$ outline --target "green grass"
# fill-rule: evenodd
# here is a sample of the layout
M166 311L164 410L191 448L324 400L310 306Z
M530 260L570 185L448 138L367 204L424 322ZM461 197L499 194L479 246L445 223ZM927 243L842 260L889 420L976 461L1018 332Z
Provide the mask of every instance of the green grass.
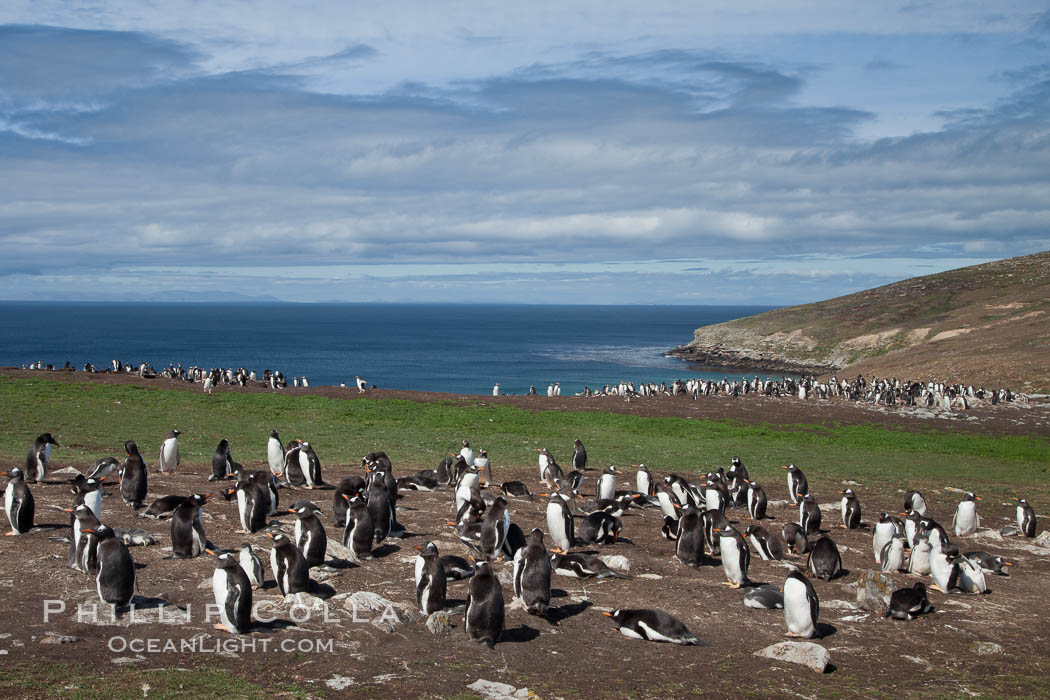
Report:
M401 473L435 465L465 438L488 450L495 466L535 466L535 449L547 445L563 463L568 462L573 438L580 437L587 447L592 466L646 464L652 469L692 473L729 465L732 455L739 455L757 480L784 479L779 465L793 462L805 470L811 481L837 481L847 478L867 483L951 486L1012 494L1016 486L1045 490L1050 470L1050 441L1043 438L897 430L868 425L746 425L733 422L672 418L652 418L593 412L534 412L480 401L420 403L389 399L340 400L322 397L220 392L211 396L176 390L0 377L0 460L18 465L36 434L52 431L61 444L52 455L56 463L84 467L103 455L121 456L124 439L136 439L149 464L155 464L161 440L174 426L184 432L179 441L183 462L206 465L220 438L230 439L235 459L244 463L263 462L269 430L276 427L285 441L297 437L311 441L325 466L359 464L362 455L374 450L386 450Z

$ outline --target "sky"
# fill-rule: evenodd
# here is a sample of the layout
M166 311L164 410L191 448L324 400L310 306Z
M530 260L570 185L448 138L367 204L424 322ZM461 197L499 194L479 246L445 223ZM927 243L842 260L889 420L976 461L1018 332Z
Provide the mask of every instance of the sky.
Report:
M815 301L922 274L1050 249L1050 2L784 0L776 3L741 1L378 2L190 1L141 2L4 0L0 13L0 299L373 301L784 305Z

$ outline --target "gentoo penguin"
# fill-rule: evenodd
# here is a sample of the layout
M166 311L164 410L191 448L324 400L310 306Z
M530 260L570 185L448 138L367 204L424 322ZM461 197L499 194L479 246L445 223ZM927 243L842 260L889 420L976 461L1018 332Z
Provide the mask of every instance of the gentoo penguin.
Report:
M811 638L816 636L819 613L819 601L815 590L810 581L797 571L793 571L786 578L783 586L785 622L788 630L787 636L792 637Z
M306 479L303 473L301 456L303 445L303 441L294 438L285 445L285 458L283 472L285 483L295 486L302 486L306 484Z
M881 564L882 558L882 552L884 548L896 534L896 528L895 524L888 513L882 512L873 529L872 546L876 564Z
M293 542L286 536L280 533L276 535L268 532L266 536L273 540L273 547L271 551L271 568L281 594L285 595L301 592L308 592L310 587L309 569L304 558Z
M74 484L72 489L75 494L75 498L72 506L74 509L79 505L83 504L92 510L96 518L101 518L102 502L102 490L104 477L100 479L89 478L79 480Z
M505 496L519 498L526 498L531 502L533 499L532 495L525 483L520 481L503 482L499 487Z
M985 578L983 568L979 562L972 560L965 556L961 555L957 557L957 562L959 575L958 580L958 586L963 592L980 594L987 592L988 589Z
M49 463L52 446L60 446L54 438L51 433L44 433L36 438L27 455L25 465L24 477L30 481L36 483L42 482L45 478Z
M615 499L616 487L616 476L623 473L615 468L615 466L611 466L604 470L598 481L596 492L597 499L610 500Z
M839 493L843 495L841 502L842 527L846 529L855 529L859 527L861 518L861 507L860 503L852 489L847 489Z
M481 449L478 454L474 459L474 467L478 470L479 485L486 488L492 481L491 467L489 458L485 449Z
M6 534L10 536L28 533L33 527L35 508L34 498L25 482L24 476L21 470L14 467L10 472L2 472L0 475L8 476L9 480L5 490L5 513L12 529Z
M717 557L720 553L720 531L730 528L730 522L724 514L716 510L705 510L702 515L706 541L709 552Z
M908 564L908 572L913 575L925 576L930 574L930 557L932 549L930 542L926 537L922 537L912 546Z
M808 493L808 481L802 471L793 464L782 465L783 469L787 470L787 481L789 493L789 498L792 505L797 505L800 498Z
M651 499L655 494L655 483L651 473L648 469L645 464L633 465L637 468L636 477L636 491Z
M373 472L371 480L368 484L366 491L367 506L374 530L373 536L376 544L380 543L391 534L392 525L394 518L394 509L393 498L388 488L385 478L385 472Z
M898 572L904 568L904 558L905 542L903 537L897 536L893 536L883 547L880 556L881 569L885 572Z
M546 519L548 530L552 541L556 546L555 552L565 554L573 547L575 538L573 518L563 498L555 493L550 495L546 511Z
M549 555L553 572L559 575L578 578L630 578L630 576L613 570L595 555L583 553L570 553L565 555L557 554Z
M1030 538L1035 536L1037 524L1036 516L1034 511L1025 498L1015 498L1018 504L1016 508L1016 517L1019 534Z
M671 474L664 477L664 482L667 488L669 488L671 494L678 503L683 506L691 501L700 506L690 489L689 483L682 477L676 474Z
M215 629L224 629L234 634L244 634L251 629L252 587L248 577L237 559L231 553L223 553L216 556L215 569L212 579L212 585L215 602L218 608L221 622L214 625ZM213 550L208 552L214 554Z
M926 516L927 506L924 497L920 492L913 490L909 490L905 495L905 504L904 509L906 512L911 511L915 511L921 516Z
M341 480L335 491L333 498L333 513L336 525L340 527L344 527L346 523L346 515L348 508L348 500L355 495L363 493L366 487L366 482L360 477L356 475L352 475Z
M468 439L462 439L462 447L459 454L465 461L467 466L474 466L474 452Z
M453 462L451 457L444 457L435 470L437 481L439 485L451 485L455 479L451 469Z
M544 476L543 481L551 488L557 488L558 484L566 481L564 473L561 467L551 458L548 462L544 472Z
M931 575L936 583L930 587L943 593L949 593L958 588L959 569L955 560L958 555L958 549L937 537L933 540L930 556L930 565Z
M538 460L540 480L545 482L547 469L550 464L555 462L554 458L547 448L538 448L535 450L539 453Z
M421 552L417 556L415 562L414 578L416 590L416 599L419 610L426 616L445 608L446 600L447 579L442 560L437 547L433 542L428 542L424 545L414 547Z
M676 558L682 563L695 568L699 567L705 558L705 536L701 515L695 505L690 504L682 510L681 518L679 519L675 552Z
M719 543L723 567L727 580L722 583L736 589L748 584L748 569L750 561L750 550L742 535L731 525L727 528L713 528L719 535Z
M750 517L755 520L761 520L766 517L767 501L767 497L763 489L759 484L752 482L748 482L747 505L748 512Z
M372 558L372 549L375 530L369 510L362 497L358 494L352 497L344 496L348 503L349 508L346 514L346 524L344 530L342 544L350 550L360 560Z
M98 528L85 530L85 534L95 534L98 539L97 551L98 569L96 580L98 594L102 601L116 607L123 607L129 605L134 595L136 584L136 575L134 563L128 548L116 537L112 528L102 524Z
M543 540L543 532L537 527L530 532L527 545L517 551L514 558L513 579L515 596L519 599L524 610L533 615L546 616L550 605L552 569Z
M745 490L749 481L749 473L738 456L733 456L730 467L726 473L727 481L731 497L731 505L736 507L744 504L744 500L746 496Z
M131 440L126 440L124 446L127 456L120 470L120 490L122 498L126 504L130 505L136 510L141 507L148 491L147 474L144 461L135 442Z
M217 446L212 457L212 473L207 480L212 481L227 479L234 473L233 462L229 441L223 438Z
M207 541L203 526L201 514L201 507L207 503L207 495L194 494L175 509L172 514L171 523L172 557L177 558L189 558L198 556L205 551Z
M715 510L723 514L727 507L729 499L728 491L724 482L719 479L709 479L706 483L704 495L705 510Z
M189 496L179 495L168 495L155 499L138 517L158 519L172 514L175 509L189 498Z
M902 620L912 620L920 614L932 612L933 608L928 599L925 584L917 581L912 587L895 590L891 595L888 609L884 616Z
M901 513L901 516L904 517L905 538L907 546L914 546L918 540L918 536L919 524L922 518L915 510L905 513Z
M117 472L120 466L120 461L112 457L106 457L98 460L93 464L92 471L88 474L87 478L101 479Z
M577 544L596 544L603 545L616 543L622 530L621 520L607 510L597 510L584 517L579 527L575 528L575 539ZM619 508L613 505L608 508Z
M308 489L314 489L325 485L322 475L321 463L312 446L309 442L302 442L299 454L299 458L300 466L305 483L301 485Z
M782 541L777 535L769 533L766 529L758 525L750 525L746 529L744 534L763 560L782 560L784 555Z
M479 548L482 555L487 560L492 560L499 556L510 527L510 516L506 498L499 496L485 514L482 524Z
M707 645L694 636L680 620L661 610L643 609L620 609L612 612L601 612L605 616L611 618L622 635L634 639L661 642L667 642L679 645Z
M167 437L162 443L159 456L159 467L158 471L161 473L174 473L180 462L180 457L178 447L178 437L182 432L177 430L172 430Z
M262 587L264 582L264 568L261 560L254 551L253 546L249 543L245 542L240 545L238 552L238 560L239 564L244 571L253 589Z
M1013 563L1005 559L1001 556L997 556L984 552L968 552L964 554L966 558L978 564L984 572L996 574L1002 576L1010 576L1005 567L1011 567Z
M977 513L977 506L976 501L982 500L971 492L967 492L962 501L958 504L953 521L954 530L956 536L968 536L973 534L980 525L980 519Z
M302 554L308 567L321 566L324 562L325 554L327 550L327 535L318 515L322 512L315 504L307 501L301 501L294 504L287 512L295 514L294 535L296 545Z
M571 459L571 465L573 470L585 471L587 464L587 453L581 440L577 438L574 440L573 453Z
M838 576L842 569L841 557L836 545L830 537L824 536L817 540L813 546L809 556L809 567L814 576L823 580L828 581Z
M800 500L799 505L799 509L800 515L799 524L807 536L819 533L821 521L821 512L814 498L811 494L802 494L801 491L798 495Z
M790 553L798 556L809 551L809 543L805 532L798 524L789 522L782 528L782 535L788 547Z
M281 478L284 472L285 456L285 449L276 430L271 430L269 438L267 442L267 459L270 471L276 478Z
M505 605L500 582L492 572L488 562L480 561L475 564L475 573L468 585L465 620L466 633L472 641L487 644L491 650L498 641L504 629Z
M242 529L234 531L241 534L258 532L268 525L268 516L271 510L269 494L261 487L252 481L245 479L238 481L234 488L226 492L227 496L235 496L238 510L238 519Z
M743 602L746 607L757 609L782 609L784 606L784 596L781 589L771 584L767 584L748 589L745 593Z
M98 541L97 530L101 523L87 505L82 504L71 509L72 522L69 561L70 567L88 574L97 574L98 568L97 549Z
M279 493L277 481L271 472L267 470L258 470L246 471L242 469L237 475L238 481L247 481L255 484L266 497L269 504L269 515L276 515L281 512L279 506Z
M466 559L456 555L442 555L440 558L446 578L446 582L450 582L462 580L472 577L474 573L474 569L473 564Z

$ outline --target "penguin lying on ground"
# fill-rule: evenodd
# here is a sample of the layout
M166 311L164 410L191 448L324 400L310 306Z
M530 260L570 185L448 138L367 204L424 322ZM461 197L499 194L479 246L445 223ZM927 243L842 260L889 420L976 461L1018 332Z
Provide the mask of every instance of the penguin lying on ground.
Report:
M929 613L933 608L927 597L925 584L917 581L912 587L899 589L892 593L888 609L884 616L902 620L911 620L920 614Z
M669 614L660 610L638 609L622 609L611 612L605 612L601 614L612 619L622 635L635 639L671 643L679 645L694 645L707 646L707 644L698 639L681 621Z

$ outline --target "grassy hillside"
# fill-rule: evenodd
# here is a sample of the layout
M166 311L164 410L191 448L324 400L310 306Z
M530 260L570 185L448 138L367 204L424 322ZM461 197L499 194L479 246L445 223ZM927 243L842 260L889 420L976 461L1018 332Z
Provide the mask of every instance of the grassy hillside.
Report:
M748 359L833 370L847 368L850 375L858 372L944 378L986 385L1007 385L1023 391L1046 391L1050 384L1050 251L916 278L817 303L791 307L697 329L693 341L674 353L695 361L747 363Z
M276 427L285 441L297 437L311 441L324 464L356 465L367 451L388 451L399 474L434 466L465 437L488 450L496 466L535 466L535 449L547 445L561 462L568 462L573 438L580 437L587 446L592 466L647 464L655 469L693 473L728 465L733 455L740 455L757 479L783 479L779 465L793 462L804 466L811 479L855 479L884 484L914 483L965 484L978 481L1009 496L1021 484L1049 490L1050 444L1046 439L900 431L870 426L841 425L746 426L727 421L643 417L591 412L533 412L500 405L456 405L385 399L339 400L325 397L225 393L212 395L130 386L84 384L0 377L0 404L5 407L0 438L0 458L7 467L21 463L32 439L44 430L54 433L62 446L53 453L55 465L85 467L101 456L122 456L122 440L136 439L149 465L155 466L160 442L173 426L181 430L180 447L184 464L207 465L220 438L230 439L235 459L246 464L264 462L268 431Z

